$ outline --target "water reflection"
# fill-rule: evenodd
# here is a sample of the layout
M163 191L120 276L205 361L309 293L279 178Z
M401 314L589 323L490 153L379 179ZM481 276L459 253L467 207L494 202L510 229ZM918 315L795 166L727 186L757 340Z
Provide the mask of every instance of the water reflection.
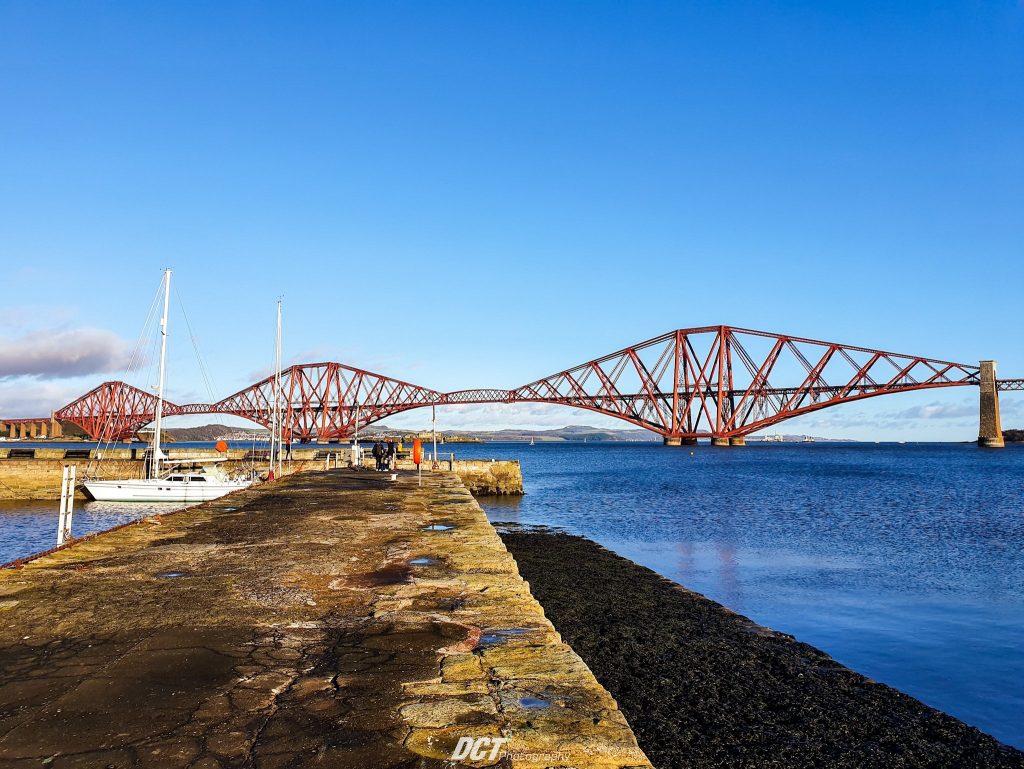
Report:
M490 520L514 523L520 522L520 517L523 497L516 495L501 495L499 496L488 496L478 498L478 502L487 510Z
M989 453L964 444L875 445L818 443L805 446L750 446L743 450L698 449L694 454L645 445L544 444L527 449L514 444L482 447L488 457L500 455L521 460L527 495L514 501L480 499L491 519L559 527L584 535L763 624L794 635L869 676L896 687L1024 748L1024 598L1024 500L1019 479L1024 475L1024 446ZM472 459L477 447L466 446L459 455Z
M59 502L46 500L16 501L5 500L0 502L0 563L4 563L52 548L56 545L56 538ZM142 503L88 502L76 501L73 512L72 536L76 538L104 530L148 516L167 513L182 509L187 505L183 503Z

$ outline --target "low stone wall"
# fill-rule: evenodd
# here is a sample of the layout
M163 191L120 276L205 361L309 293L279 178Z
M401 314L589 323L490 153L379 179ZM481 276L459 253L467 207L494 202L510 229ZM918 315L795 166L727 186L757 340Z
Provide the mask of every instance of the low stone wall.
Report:
M40 459L0 459L0 499L42 500L59 498L63 467L68 464L76 465L79 478L83 475L89 459L71 460L39 458ZM143 462L139 460L125 459L107 459L93 463L94 474L99 478L139 478L142 474ZM81 492L77 496L84 498Z
M70 460L109 459L129 459L142 460L148 452L148 448L115 446L99 449L94 448L95 444L84 443L80 446L28 447L11 444L0 447L0 460L13 459L66 459ZM215 449L175 448L164 446L163 453L170 459L203 457L216 458L225 458L234 460L265 461L268 454L267 449L230 449L226 452L220 452ZM292 459L303 460L323 458L329 451L325 448L295 448L291 453Z
M94 478L141 478L144 472L143 449L112 449L100 452L101 459L96 458L97 452L89 450L89 456L66 455L65 449L35 449L33 457L12 457L10 448L4 448L0 454L0 499L42 500L59 498L62 470L65 464L76 464L79 481L87 470ZM498 495L520 495L524 493L521 468L517 460L459 460L441 459L439 469L453 471L472 493L479 496ZM282 475L309 470L327 469L329 465L345 466L349 458L349 451L321 449L293 449L292 459L282 463ZM254 469L265 472L267 461L241 449L227 452L228 460L220 465L230 474L246 473ZM185 456L225 456L214 451L192 451L173 449L167 452L170 458ZM416 469L410 460L398 460L399 469ZM373 467L373 458L366 457L364 461L366 467ZM423 463L423 472L431 472L431 462ZM78 497L84 499L84 493L79 490Z
M32 459L0 459L0 499L45 500L59 498L63 467L68 464L75 465L77 477L80 483L87 470L95 479L127 479L143 477L145 464L142 459L104 458L100 460L36 458ZM308 470L323 469L325 464L323 460L293 460L282 465L283 475ZM252 460L231 459L220 465L230 474L246 472L255 466L266 468L265 462L256 466ZM86 499L84 492L79 488L75 498Z
M455 460L450 469L460 477L465 486L478 496L497 495L524 495L523 477L519 460Z
M524 485L521 467L518 460L451 460L441 455L438 470L454 472L474 496L500 496L507 495L516 496L524 494ZM415 465L409 459L398 459L397 470L415 470ZM422 472L432 472L432 461L425 461L422 465ZM364 467L372 468L374 464L372 457L364 456Z

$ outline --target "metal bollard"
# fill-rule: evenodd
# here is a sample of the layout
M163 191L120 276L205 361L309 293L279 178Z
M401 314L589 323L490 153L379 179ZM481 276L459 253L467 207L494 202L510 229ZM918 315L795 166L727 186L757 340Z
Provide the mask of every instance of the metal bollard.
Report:
M71 540L73 508L76 476L76 465L64 465L62 474L61 491L57 538L57 545L60 546Z

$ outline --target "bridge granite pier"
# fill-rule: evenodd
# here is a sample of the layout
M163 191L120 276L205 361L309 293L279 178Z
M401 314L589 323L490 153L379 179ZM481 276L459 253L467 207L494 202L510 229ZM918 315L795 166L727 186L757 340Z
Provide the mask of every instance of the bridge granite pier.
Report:
M454 473L425 474L422 486L406 471L393 484L383 474L348 469L300 473L174 514L143 520L0 571L0 763L5 767L144 767L210 769L221 767L372 767L513 766L650 767L616 703L550 624L482 510ZM508 737L497 759L448 761L460 737Z

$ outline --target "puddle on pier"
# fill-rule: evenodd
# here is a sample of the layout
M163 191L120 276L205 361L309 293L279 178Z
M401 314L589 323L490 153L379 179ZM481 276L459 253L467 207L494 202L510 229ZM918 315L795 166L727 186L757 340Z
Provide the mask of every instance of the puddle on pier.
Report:
M552 705L551 701L537 696L528 696L520 699L519 703L522 708L531 710L547 708Z
M529 628L510 628L490 631L481 635L479 645L483 647L499 645L515 638L529 633L533 629Z
M426 526L422 527L422 531L449 531L456 528L455 524L443 523L434 523Z
M440 563L437 559L430 557L417 557L409 561L409 564L415 566L432 566Z

